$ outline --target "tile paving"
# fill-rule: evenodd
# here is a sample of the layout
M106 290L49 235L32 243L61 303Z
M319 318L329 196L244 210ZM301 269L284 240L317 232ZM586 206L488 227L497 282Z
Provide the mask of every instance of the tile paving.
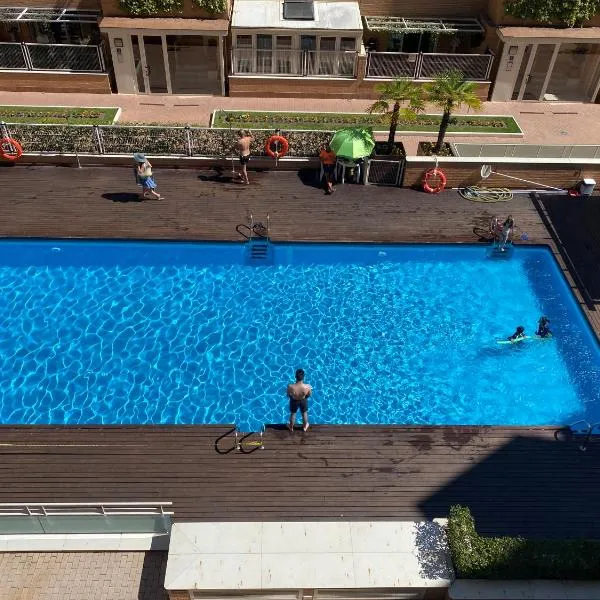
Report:
M5 600L167 600L163 585L167 556L167 552L111 552L0 553L0 599Z

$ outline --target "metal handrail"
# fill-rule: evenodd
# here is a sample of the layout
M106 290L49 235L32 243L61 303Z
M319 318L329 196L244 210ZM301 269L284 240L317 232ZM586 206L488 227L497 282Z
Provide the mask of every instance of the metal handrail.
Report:
M44 516L97 515L101 516L110 515L159 515L166 516L175 514L172 510L164 510L172 506L172 502L105 502L91 503L87 502L75 503L0 503L0 516Z
M586 420L585 419L581 419L573 423L568 426L571 431L573 431L573 428L577 425L581 423L585 424L587 426L586 429L586 433L589 433L591 427L592 427L590 423Z
M595 428L600 427L600 422L598 422L590 425L587 434L579 448L582 451L586 451L589 442Z
M243 439L249 435L254 434L259 434L259 441L252 444L260 450L264 450L264 435L266 431L266 425L267 424L263 423L259 431L253 432L242 432L235 424L234 438L235 436L234 446L237 451L240 452L244 449L243 444Z

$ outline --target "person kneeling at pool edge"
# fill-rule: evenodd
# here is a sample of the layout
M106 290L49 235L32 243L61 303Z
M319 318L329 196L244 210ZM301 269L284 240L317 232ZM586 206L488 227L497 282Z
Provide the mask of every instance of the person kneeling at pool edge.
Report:
M543 338L552 336L552 333L549 327L550 320L545 316L541 316L538 322L538 328L536 332L536 335Z
M506 339L509 341L517 341L526 337L525 334L525 328L522 326L518 326L513 334Z

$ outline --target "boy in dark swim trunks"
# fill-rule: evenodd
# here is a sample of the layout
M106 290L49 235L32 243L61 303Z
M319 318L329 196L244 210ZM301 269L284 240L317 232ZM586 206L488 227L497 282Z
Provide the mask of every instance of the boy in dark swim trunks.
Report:
M312 393L312 387L304 382L304 378L305 374L303 369L298 369L295 374L296 382L287 386L287 393L289 400L290 418L288 426L289 430L293 431L295 423L297 410L301 410L303 422L303 430L307 431L309 427L308 416L308 399Z
M525 332L525 330L523 326L518 326L516 329L515 333L514 333L506 339L512 342L520 340L525 338L526 337Z
M549 327L550 320L546 316L542 316L538 322L538 328L536 332L536 335L543 338L550 337L553 335Z

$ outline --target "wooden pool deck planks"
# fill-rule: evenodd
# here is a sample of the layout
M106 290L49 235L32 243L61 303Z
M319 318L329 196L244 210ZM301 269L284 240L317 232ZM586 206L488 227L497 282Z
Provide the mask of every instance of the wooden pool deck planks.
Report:
M597 514L600 509L600 442L592 442L586 452L579 451L577 441L556 441L553 430L541 428L463 427L333 426L315 424L306 434L298 430L292 434L283 427L267 429L263 451L248 443L243 452L236 452L230 426L68 427L0 427L0 502L113 501L173 501L177 520L337 520L418 519L444 516L453 502L470 505L482 533L556 537L600 536Z
M0 427L0 502L105 501L173 501L178 520L420 519L444 516L452 503L465 503L472 507L482 534L518 534L540 537L600 537L600 479L599 442L581 453L576 442L557 442L554 430L535 428L316 426L306 434L271 428L267 430L264 450L236 453L228 426L66 427ZM0 235L7 237L49 237L217 240L238 240L234 225L246 221L249 211L261 222L269 212L274 240L409 242L475 242L472 226L486 226L493 215L511 212L531 243L550 244L596 332L600 333L598 312L584 303L557 251L560 240L551 236L530 198L521 194L508 203L487 205L465 201L452 191L435 197L405 189L344 185L331 197L317 189L314 172L250 173L251 186L243 186L201 171L157 170L157 178L164 202L137 202L131 169L26 167L0 168Z

